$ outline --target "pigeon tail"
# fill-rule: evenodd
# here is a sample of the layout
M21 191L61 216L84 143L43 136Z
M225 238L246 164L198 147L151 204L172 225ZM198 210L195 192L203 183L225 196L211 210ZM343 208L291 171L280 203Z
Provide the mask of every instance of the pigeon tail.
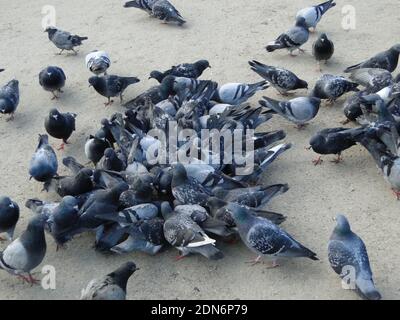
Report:
M283 44L276 41L272 41L274 42L270 42L266 47L266 50L269 52L274 52L276 50L285 48Z
M219 260L223 258L224 256L223 252L221 251L213 245L209 244L209 245L193 248L189 248L190 252L200 254L211 260Z

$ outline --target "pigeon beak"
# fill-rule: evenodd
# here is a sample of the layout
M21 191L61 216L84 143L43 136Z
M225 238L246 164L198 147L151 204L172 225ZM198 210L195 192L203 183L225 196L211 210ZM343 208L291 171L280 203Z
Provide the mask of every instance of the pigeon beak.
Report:
M12 208L14 208L14 204L12 203L10 203L9 207Z
M91 88L92 86L92 84L88 84L90 85L87 87Z

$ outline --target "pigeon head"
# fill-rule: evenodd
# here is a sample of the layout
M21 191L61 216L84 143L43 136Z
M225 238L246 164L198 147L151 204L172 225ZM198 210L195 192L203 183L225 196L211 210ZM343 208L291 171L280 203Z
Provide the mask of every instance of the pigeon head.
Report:
M43 145L47 145L48 143L48 135L44 134L44 135L39 134L39 144L38 148L42 147Z
M14 112L15 108L15 105L11 99L5 98L0 98L0 113L5 114Z
M37 210L36 209L44 204L43 201L40 200L36 198L34 199L30 199L25 202L25 207L31 209L33 211Z
M95 88L99 86L101 79L101 78L97 76L93 76L88 79L89 85L89 87L95 87Z
M323 136L319 134L316 134L316 135L312 137L310 141L310 145L313 149L319 146L324 144L325 140Z
M8 207L13 208L14 206L14 205L10 198L6 196L1 196L0 199L0 209L2 208L6 208Z
M154 70L150 74L149 79L155 79L159 82L163 82L162 81L164 77L164 74L162 72Z
M344 215L339 215L341 214L337 215L335 219L336 223L336 226L334 230L334 233L342 235L345 235L351 232L351 228L349 223L347 219Z
M62 200L60 204L60 206L68 208L71 208L76 207L76 210L79 202L75 197L71 196L65 196Z
M318 41L324 42L329 40L328 39L328 38L326 34L324 33L323 33L319 36Z
M297 89L308 89L308 83L304 80L302 80L300 79L297 84Z
M233 203L229 203L227 206L227 210L231 215L235 222L240 224L247 221L249 217L249 213L245 210L245 208L237 204Z
M116 156L115 151L111 148L107 148L104 152L104 156L106 160L111 159L111 160L115 158Z
M28 232L35 231L39 231L44 230L44 228L47 218L45 215L39 215L34 217L29 221L26 231L27 230Z
M400 52L400 44L395 44L397 45L394 45L391 49L398 52L399 54Z
M216 209L218 209L226 205L227 203L224 201L216 197L211 197L207 200L206 204L211 210Z
M93 171L92 169L84 168L80 170L76 176L76 180L81 181L87 180L88 179L92 180L92 178L94 175Z
M306 21L304 17L299 17L296 19L296 23L295 26L298 27L302 27L306 29L307 29L307 26Z
M161 212L164 219L166 220L173 215L173 210L169 202L165 201L161 203Z
M15 79L12 80L7 83L7 87L10 87L16 90L17 90L19 85L19 81Z
M51 109L49 113L49 117L52 118L57 121L60 115L59 111L57 109L53 108L54 109Z
M120 196L123 192L128 190L129 189L129 185L127 183L121 182L123 183L119 183L112 188L111 188L110 192L111 194L116 196L116 197L118 200Z
M185 168L181 163L178 163L173 166L172 173L173 174L172 183L173 186L178 186L186 182L188 178L187 176L187 172Z
M175 81L175 77L173 76L166 76L162 81L160 86L162 87L160 89L166 94L171 94L173 93L173 89Z
M57 31L57 28L50 26L48 27L43 31L49 33Z
M203 71L208 68L212 68L211 67L209 63L209 61L205 60L200 60L196 62L195 65L199 70Z
M110 277L114 280L116 284L126 292L127 283L132 274L136 271L140 269L136 267L136 266L134 262L126 262L120 267L116 270L109 274L107 275Z

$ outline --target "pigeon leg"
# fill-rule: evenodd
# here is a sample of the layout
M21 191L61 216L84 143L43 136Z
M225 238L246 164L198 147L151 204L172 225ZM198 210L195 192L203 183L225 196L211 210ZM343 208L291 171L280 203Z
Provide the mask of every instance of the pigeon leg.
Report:
M0 236L0 242L3 242L8 240Z
M342 159L340 152L337 156L338 157L330 162L338 164L343 161L343 157Z
M320 61L318 61L317 64L317 70L318 72L322 72L322 69Z
M57 100L60 98L53 92L52 91L53 96L51 100Z
M342 125L345 125L351 122L349 119L346 119L340 122Z
M293 54L293 52L294 51L290 50L290 56L293 57L297 57L297 55Z
M108 102L104 104L106 107L111 105L111 103L112 105L114 101L110 99L112 98L108 97Z
M14 113L11 113L9 117L9 118L6 119L6 122L13 121L14 119Z
M176 257L175 260L175 261L179 261L185 258L185 256L184 255L180 255Z
M63 53L64 49L63 49L58 53L57 54L57 55L61 55Z
M23 280L24 282L31 283L30 279L27 277L21 274L17 274L17 277Z
M120 97L120 102L122 105L123 101L123 95L121 92Z
M64 91L60 89L58 89L58 92L63 93Z
M298 48L298 50L300 53L304 53L307 51L301 48Z
M335 99L328 99L327 101L327 105L332 106L335 104Z
M276 259L273 259L273 260L271 265L267 265L267 269L272 269L276 268L280 266Z
M308 123L304 123L306 124L297 124L296 128L299 130L301 130L307 127L308 125Z
M400 191L393 189L392 190L394 194L397 198L397 200L400 200Z
M78 52L74 49L71 50L73 51L75 55L78 55Z
M249 264L251 264L249 265L254 266L260 263L261 263L261 256L259 256L254 259L250 261L245 262Z
M40 282L40 280L36 279L32 276L33 275L29 273L29 280L32 285L35 284L39 284Z
M310 28L309 29L310 34L311 33L315 33L316 31L316 27L312 27Z
M63 142L60 146L61 147L57 148L58 151L62 151L60 150L64 151L65 149L65 143Z
M312 162L315 166L320 165L323 163L322 157L320 155L318 158L312 161Z

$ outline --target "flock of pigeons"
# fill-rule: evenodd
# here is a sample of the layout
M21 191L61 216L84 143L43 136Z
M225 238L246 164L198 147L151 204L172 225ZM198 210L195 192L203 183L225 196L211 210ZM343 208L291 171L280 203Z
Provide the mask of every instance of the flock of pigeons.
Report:
M271 267L278 267L277 259L301 257L318 260L316 253L305 247L279 226L287 217L264 209L273 197L288 191L286 183L268 186L258 184L260 177L274 160L292 146L281 142L285 137L284 130L256 133L251 139L255 146L254 154L244 156L254 158L255 169L244 174L236 174L243 164L235 162L224 164L224 159L234 152L229 145L221 142L219 151L202 149L201 129L212 129L233 136L234 130L243 129L243 143L248 142L245 133L265 124L276 113L302 128L317 115L322 100L333 102L347 92L356 92L345 103L345 113L350 121L358 121L362 126L354 129L342 128L326 129L316 134L310 141L311 148L320 155L335 154L340 159L341 152L358 143L366 147L397 194L400 195L399 111L400 79L391 76L398 63L400 44L346 70L351 73L350 80L343 77L326 74L319 79L309 96L279 102L265 96L256 107L245 103L256 93L271 86L284 96L295 90L308 88L308 84L289 70L265 65L257 61L249 61L251 69L265 79L255 84L231 83L220 85L213 81L198 79L210 65L207 60L181 64L166 71L152 71L150 77L160 82L124 105L127 109L124 114L116 113L109 119L103 119L97 132L89 137L85 145L85 153L90 163L83 166L72 157L63 157L62 162L71 174L65 176L58 175L59 164L55 151L49 144L48 135L62 141L62 150L75 129L75 114L51 110L45 120L45 134L39 136L39 143L29 165L29 176L42 184L44 190L58 194L61 200L53 204L36 199L28 199L25 205L35 213L24 232L0 253L0 268L33 284L37 281L30 273L44 260L46 252L45 230L53 237L58 249L79 233L91 231L96 232L95 249L121 254L139 251L154 255L167 246L175 247L184 256L195 253L214 260L223 258L223 252L217 248L217 241L233 241L239 236L246 246L258 256L252 263L258 263L262 257L271 258ZM351 229L348 220L339 214L329 244L328 256L332 267L342 278L346 276L344 269L350 266L355 270L355 287L361 296L368 299L380 299L381 295L375 287L365 244ZM106 105L113 104L113 97L120 97L122 104L124 89L140 81L135 77L123 77L106 74L112 62L105 51L93 51L86 56L86 66L95 75L89 79L90 86L107 99ZM298 12L295 26L266 46L268 52L287 48L290 54L308 41L311 27L315 29L322 16L337 4L332 0ZM92 280L82 292L82 299L125 299L128 278L138 269L133 262L129 262L102 278ZM178 131L190 129L197 134L178 146L183 153L194 152L198 157L185 164L176 162L166 156L167 164L154 164L149 157L150 151L159 155L164 152L160 141L148 133L155 128L168 134L172 121L178 125ZM140 8L165 22L186 23L178 11L166 0L136 0L127 2L124 6ZM12 240L20 212L18 204L3 195L0 199L0 231ZM60 67L50 66L39 73L39 82L43 89L52 93L52 99L58 99L66 82L66 75ZM51 42L62 51L73 51L87 39L49 26L46 31ZM9 114L11 121L19 102L19 83L13 80L0 89L0 113ZM329 60L334 52L334 44L322 33L312 47L317 62ZM357 89L360 85L366 88L363 92ZM323 162L320 157L315 164Z

